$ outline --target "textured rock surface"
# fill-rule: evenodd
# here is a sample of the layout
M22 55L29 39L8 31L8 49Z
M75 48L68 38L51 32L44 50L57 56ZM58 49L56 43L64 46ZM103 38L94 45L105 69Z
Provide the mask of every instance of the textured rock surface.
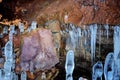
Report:
M57 64L59 62L55 52L54 49L52 35L51 31L46 29L39 29L41 30L32 31L32 33L30 33L30 34L26 36L26 34L23 38L23 42L21 54L20 59L21 57L21 64L22 70L27 70L25 71L31 70L29 71L34 71L34 69L40 69L42 70L49 69L55 66L55 64Z
M10 7L11 12L15 12L13 13L9 13L17 16L14 18L20 18L24 19L28 21L36 20L40 23L42 23L46 22L46 21L51 19L55 20L56 19L61 21L62 22L71 22L78 25L83 24L89 24L93 23L106 24L106 23L111 24L120 24L120 1L118 0L112 0L114 1L108 0L63 0L65 1L59 0L11 0L13 1L9 1L8 3L3 1L1 4L4 5L1 7L5 8L5 12L8 8L9 11L8 6ZM4 7L2 7L6 4L7 6ZM4 14L3 17L4 19Z

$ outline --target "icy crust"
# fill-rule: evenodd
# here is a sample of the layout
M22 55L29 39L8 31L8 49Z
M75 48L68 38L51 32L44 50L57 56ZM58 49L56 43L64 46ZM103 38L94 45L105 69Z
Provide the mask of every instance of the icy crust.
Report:
M22 70L26 71L30 70L31 71L35 71L33 70L38 69L42 70L49 69L56 65L59 61L55 52L54 47L52 35L51 31L46 29L38 29L36 30L35 30L30 33L28 34L30 35L25 35L23 38L21 54L20 56L21 62L21 66Z

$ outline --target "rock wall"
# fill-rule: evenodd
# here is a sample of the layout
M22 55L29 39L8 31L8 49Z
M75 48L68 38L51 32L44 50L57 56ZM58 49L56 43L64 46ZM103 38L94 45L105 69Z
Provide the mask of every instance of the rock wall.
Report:
M12 7L11 8L12 12L14 10L15 19L16 18L20 18L26 20L30 22L33 20L35 20L40 23L44 23L48 20L54 20L56 19L60 21L61 22L69 23L69 22L73 23L77 25L86 24L96 23L101 24L109 24L113 25L116 24L120 24L120 1L118 0L85 0L63 0L65 1L59 0L28 0L22 1L24 0L12 0L13 2L9 3L5 3L10 5L7 5ZM17 3L13 5L15 6L16 7L11 6L14 2L14 1Z

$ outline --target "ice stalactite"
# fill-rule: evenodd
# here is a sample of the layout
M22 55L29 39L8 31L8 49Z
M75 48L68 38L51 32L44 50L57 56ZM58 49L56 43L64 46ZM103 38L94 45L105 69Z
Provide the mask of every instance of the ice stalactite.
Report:
M15 27L16 26L12 25L10 26L9 39L9 40L13 41L13 35L15 32Z
M67 52L65 66L66 76L66 80L73 80L73 77L72 76L75 65L74 62L74 52L71 50L70 50Z
M92 24L94 25L90 25L91 38L91 59L92 65L94 63L95 57L96 44L96 40L97 28L97 24Z
M20 30L21 33L25 32L24 31L24 24L20 22L19 22L18 26Z
M77 31L77 38L78 36L77 41L76 48L79 49L80 47L81 42L80 44L81 34L81 28L79 26L76 31Z
M120 59L120 27L118 26L114 26L114 57L115 65L113 66L115 66L114 70L115 68L114 76L114 80L120 80L120 63L119 65Z
M103 65L101 61L98 61L97 63L93 65L92 72L92 80L102 80L103 69Z
M99 44L99 57L101 56L100 52L101 54L101 35L102 35L101 31L102 33L101 29L101 25L100 25L98 30L98 34Z
M68 37L66 41L66 50L71 50L69 49L75 50L77 41L76 38L77 37L76 33L76 29L74 25L70 24L69 27L70 28L68 32Z
M107 40L109 37L109 25L107 24L105 25L104 25L106 32Z
M109 52L111 53L108 53L105 59L104 70L104 74L105 80L113 80L114 70L114 56L113 52Z
M6 25L3 29L3 34L8 34L8 27Z
M31 29L34 30L37 28L37 22L33 21L32 21L31 25Z

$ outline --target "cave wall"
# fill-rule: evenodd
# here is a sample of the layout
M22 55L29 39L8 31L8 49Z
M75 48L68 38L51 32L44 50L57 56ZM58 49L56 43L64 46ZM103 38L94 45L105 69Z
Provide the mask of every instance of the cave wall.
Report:
M7 3L8 6L6 8L9 6L9 7L12 12L8 15L14 14L14 19L17 18L23 19L28 21L31 22L32 20L36 20L37 22L41 24L46 22L47 21L52 19L54 20L56 19L60 21L61 22L70 23L70 22L77 25L86 24L98 23L99 24L108 24L112 25L116 24L120 24L120 1L118 0L84 0L63 0L65 1L59 0L10 0L12 1L7 0L10 2L6 2L4 5L2 1L0 4L2 4L4 7Z

